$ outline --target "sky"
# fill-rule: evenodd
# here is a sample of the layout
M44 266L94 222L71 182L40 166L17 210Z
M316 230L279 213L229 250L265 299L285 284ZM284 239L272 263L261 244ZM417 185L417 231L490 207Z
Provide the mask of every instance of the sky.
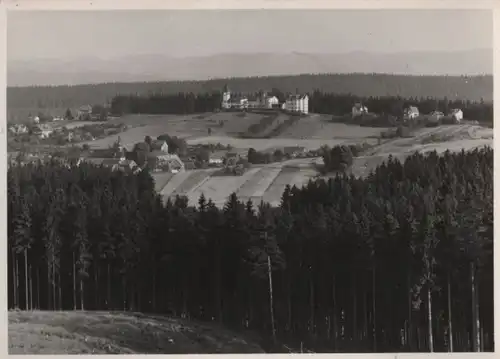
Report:
M267 52L284 53L295 52L318 53L343 53L355 51L383 52L434 51L452 51L493 48L493 13L489 10L188 10L73 11L13 11L7 13L7 61L41 58L71 59L80 57L117 58L132 55L165 55L177 57L205 56L223 53L244 53Z

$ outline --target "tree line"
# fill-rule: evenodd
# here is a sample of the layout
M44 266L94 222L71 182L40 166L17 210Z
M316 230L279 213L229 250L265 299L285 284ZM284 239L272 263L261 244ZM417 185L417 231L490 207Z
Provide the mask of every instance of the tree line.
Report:
M350 94L345 94L327 93L316 90L310 95L309 106L310 112L340 116L350 113L354 103L361 103L368 108L369 112L380 114L392 115L401 118L405 109L409 106L416 106L419 110L421 114L429 114L434 111L439 111L445 114L449 114L451 110L457 108L462 110L465 119L472 120L487 124L493 124L493 103L486 102L483 100L476 101L444 98L420 97L414 97L404 98L400 96L363 97Z
M417 152L402 162L392 158L378 167L365 179L339 173L330 179L312 181L302 188L286 186L279 207L240 201L233 192L221 210L208 198L201 196L196 206L189 205L185 196L165 201L154 190L154 182L147 170L133 175L85 163L76 166L55 162L8 167L8 308L52 310L125 310L158 313L220 323L235 330L256 330L272 342L306 347L318 352L493 351L493 149L485 148L467 152L423 155Z
M219 91L227 84L232 91L254 93L263 89L268 90L278 88L284 92L294 92L298 89L301 93L312 92L317 89L325 92L348 93L364 97L376 96L401 96L405 98L413 97L430 96L434 98L467 99L478 101L482 98L489 103L493 100L493 76L412 76L381 74L309 74L286 76L268 76L241 78L215 79L204 81L177 81L155 82L117 83L106 83L89 85L59 86L7 87L7 107L10 111L14 109L24 109L28 108L42 111L55 108L60 108L64 110L68 108L74 109L86 104L108 104L115 95L122 95L135 94L142 96L154 93L173 94L191 92L195 94Z

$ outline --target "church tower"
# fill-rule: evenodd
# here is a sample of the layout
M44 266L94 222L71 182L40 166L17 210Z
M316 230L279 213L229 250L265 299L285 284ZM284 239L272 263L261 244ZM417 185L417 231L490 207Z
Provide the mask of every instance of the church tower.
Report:
M222 108L229 108L229 102L231 95L230 91L227 85L227 83L224 87L222 97Z

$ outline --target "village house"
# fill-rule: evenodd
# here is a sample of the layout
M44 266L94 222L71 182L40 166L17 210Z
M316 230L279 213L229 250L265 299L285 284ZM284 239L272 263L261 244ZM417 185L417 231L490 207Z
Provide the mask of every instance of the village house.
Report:
M301 155L301 154L305 154L307 152L305 148L306 147L296 146L290 146L288 147L284 147L283 150L283 154L291 158L295 158Z
M413 119L417 118L420 114L418 108L414 106L410 106L404 110L404 118L407 119Z
M429 116L428 120L431 122L438 122L444 117L444 113L439 111L433 111Z
M169 149L168 145L166 141L158 140L153 140L150 147L151 149L151 151L160 151L164 153L168 153L168 149Z
M172 173L183 172L185 169L183 161L177 156L179 155L164 153L166 152L156 150L149 153L147 161L150 168L155 172L167 171Z
M309 99L308 95L290 95L287 99L282 108L287 111L308 114L308 105Z
M451 116L454 120L456 123L460 123L463 119L463 111L460 109L452 109L450 112Z
M355 103L353 107L352 108L352 117L355 117L363 115L368 113L368 108L360 103Z
M9 126L9 131L13 134L15 135L27 133L29 132L29 130L27 126L23 124L16 124Z
M222 101L221 107L224 109L229 109L233 108L240 109L245 109L249 107L249 101L247 97L241 96L232 96L231 92L227 86L227 84L224 88L223 92Z
M222 151L218 151L214 153L212 153L210 154L208 163L214 165L222 165L224 161L224 154L220 152Z
M99 166L103 166L109 168L114 171L130 171L137 172L138 168L140 170L135 162L135 161L122 158L86 158L82 160L95 165Z
M76 119L80 121L86 121L91 120L92 112L92 107L89 105L84 105L79 108L77 112Z
M275 96L266 96L264 106L267 108L274 108L278 106L279 104L279 99Z

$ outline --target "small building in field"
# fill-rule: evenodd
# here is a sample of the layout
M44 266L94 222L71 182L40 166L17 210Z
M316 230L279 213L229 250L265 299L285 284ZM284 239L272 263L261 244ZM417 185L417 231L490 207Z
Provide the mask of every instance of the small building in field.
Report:
M451 117L453 118L456 123L460 123L463 119L463 111L460 109L452 109L450 112Z
M352 117L355 117L363 115L368 113L368 108L361 103L355 103L353 107L352 108Z
M418 108L415 106L410 106L404 110L404 118L407 119L413 119L417 118L420 114Z
M292 158L294 158L298 156L307 152L305 148L306 147L298 146L289 146L283 148L283 154Z
M88 105L84 105L79 108L77 112L76 119L82 121L90 121L92 118L92 106Z

